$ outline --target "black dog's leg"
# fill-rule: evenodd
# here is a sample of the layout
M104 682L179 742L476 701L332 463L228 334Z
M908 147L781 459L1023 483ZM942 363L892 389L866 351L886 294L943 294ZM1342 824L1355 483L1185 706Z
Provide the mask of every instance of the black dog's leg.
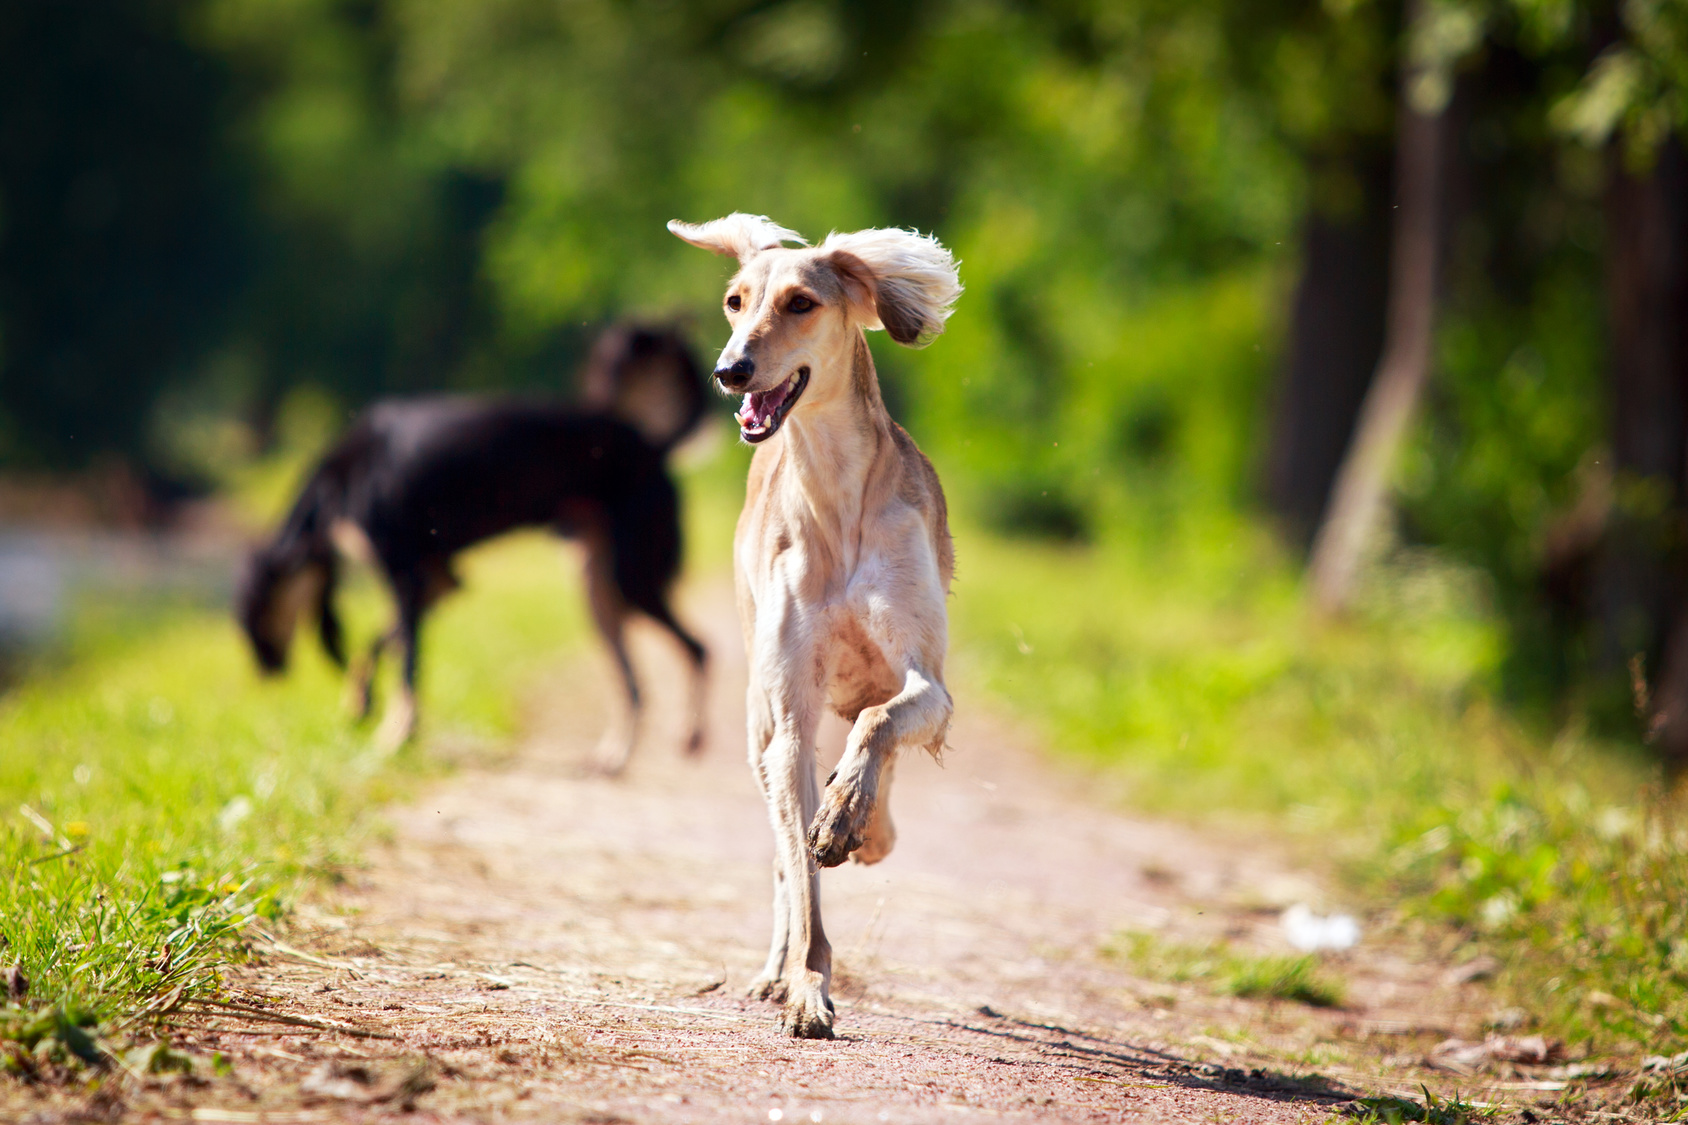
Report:
M414 735L417 717L416 682L418 662L418 638L422 615L429 603L427 583L409 575L405 580L394 581L394 590L399 618L392 636L401 649L402 675L398 697L390 704L375 737L376 745L386 752L395 751Z
M664 598L655 598L650 605L640 604L639 608L670 632L685 650L691 666L690 687L690 732L683 751L688 755L698 755L703 748L706 728L707 673L708 654L706 648L674 618Z
M372 641L365 655L358 658L352 665L348 679L347 707L357 721L361 722L367 719L371 712L373 704L373 688L380 658L386 647L399 642L399 629L396 625Z
M626 603L614 578L609 539L593 529L582 536L586 551L585 573L589 606L594 622L620 671L628 703L627 727L624 737L618 738L613 724L606 732L595 755L595 766L613 777L625 768L636 746L642 717L642 699L637 678L626 648L624 632Z
M332 553L327 553L321 563L322 580L316 594L319 640L325 652L337 667L344 670L347 664L344 646L344 634L335 603L335 596L339 575L338 561Z

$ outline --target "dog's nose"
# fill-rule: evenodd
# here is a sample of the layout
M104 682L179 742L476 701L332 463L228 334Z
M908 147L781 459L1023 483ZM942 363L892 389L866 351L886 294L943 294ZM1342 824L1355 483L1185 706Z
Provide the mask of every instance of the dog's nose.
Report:
M754 362L748 358L742 358L725 367L718 367L713 373L716 380L726 389L737 390L747 385L754 373Z

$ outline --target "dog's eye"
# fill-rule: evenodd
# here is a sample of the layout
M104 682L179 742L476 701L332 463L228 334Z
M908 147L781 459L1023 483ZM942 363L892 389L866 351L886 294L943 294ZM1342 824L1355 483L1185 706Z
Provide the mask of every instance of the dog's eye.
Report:
M735 294L728 297L726 303L728 309L735 312L741 310L741 297Z
M811 310L815 307L815 302L805 296L799 295L792 298L789 304L790 311L794 313L805 313Z

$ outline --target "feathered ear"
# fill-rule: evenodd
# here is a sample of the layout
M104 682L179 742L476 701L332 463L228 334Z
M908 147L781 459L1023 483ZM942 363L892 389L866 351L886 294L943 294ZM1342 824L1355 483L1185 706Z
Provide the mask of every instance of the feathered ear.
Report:
M674 219L667 224L667 229L681 239L695 246L737 258L741 263L761 251L778 248L784 242L795 242L801 245L808 245L801 236L763 216L735 213L703 224L691 224Z
M817 249L833 253L836 268L862 284L872 295L872 316L862 316L864 326L871 329L884 328L897 343L920 348L941 333L962 290L956 260L935 238L900 229L876 229L842 234L834 232Z

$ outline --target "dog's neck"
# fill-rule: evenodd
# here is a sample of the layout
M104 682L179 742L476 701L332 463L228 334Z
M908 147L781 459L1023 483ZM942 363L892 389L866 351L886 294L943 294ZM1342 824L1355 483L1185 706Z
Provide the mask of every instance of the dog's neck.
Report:
M787 461L803 502L822 534L835 539L846 557L853 557L859 534L868 479L883 450L892 442L890 419L883 404L871 353L859 328L846 370L827 372L824 376L839 392L809 404L809 410L793 412L781 431L782 459Z

